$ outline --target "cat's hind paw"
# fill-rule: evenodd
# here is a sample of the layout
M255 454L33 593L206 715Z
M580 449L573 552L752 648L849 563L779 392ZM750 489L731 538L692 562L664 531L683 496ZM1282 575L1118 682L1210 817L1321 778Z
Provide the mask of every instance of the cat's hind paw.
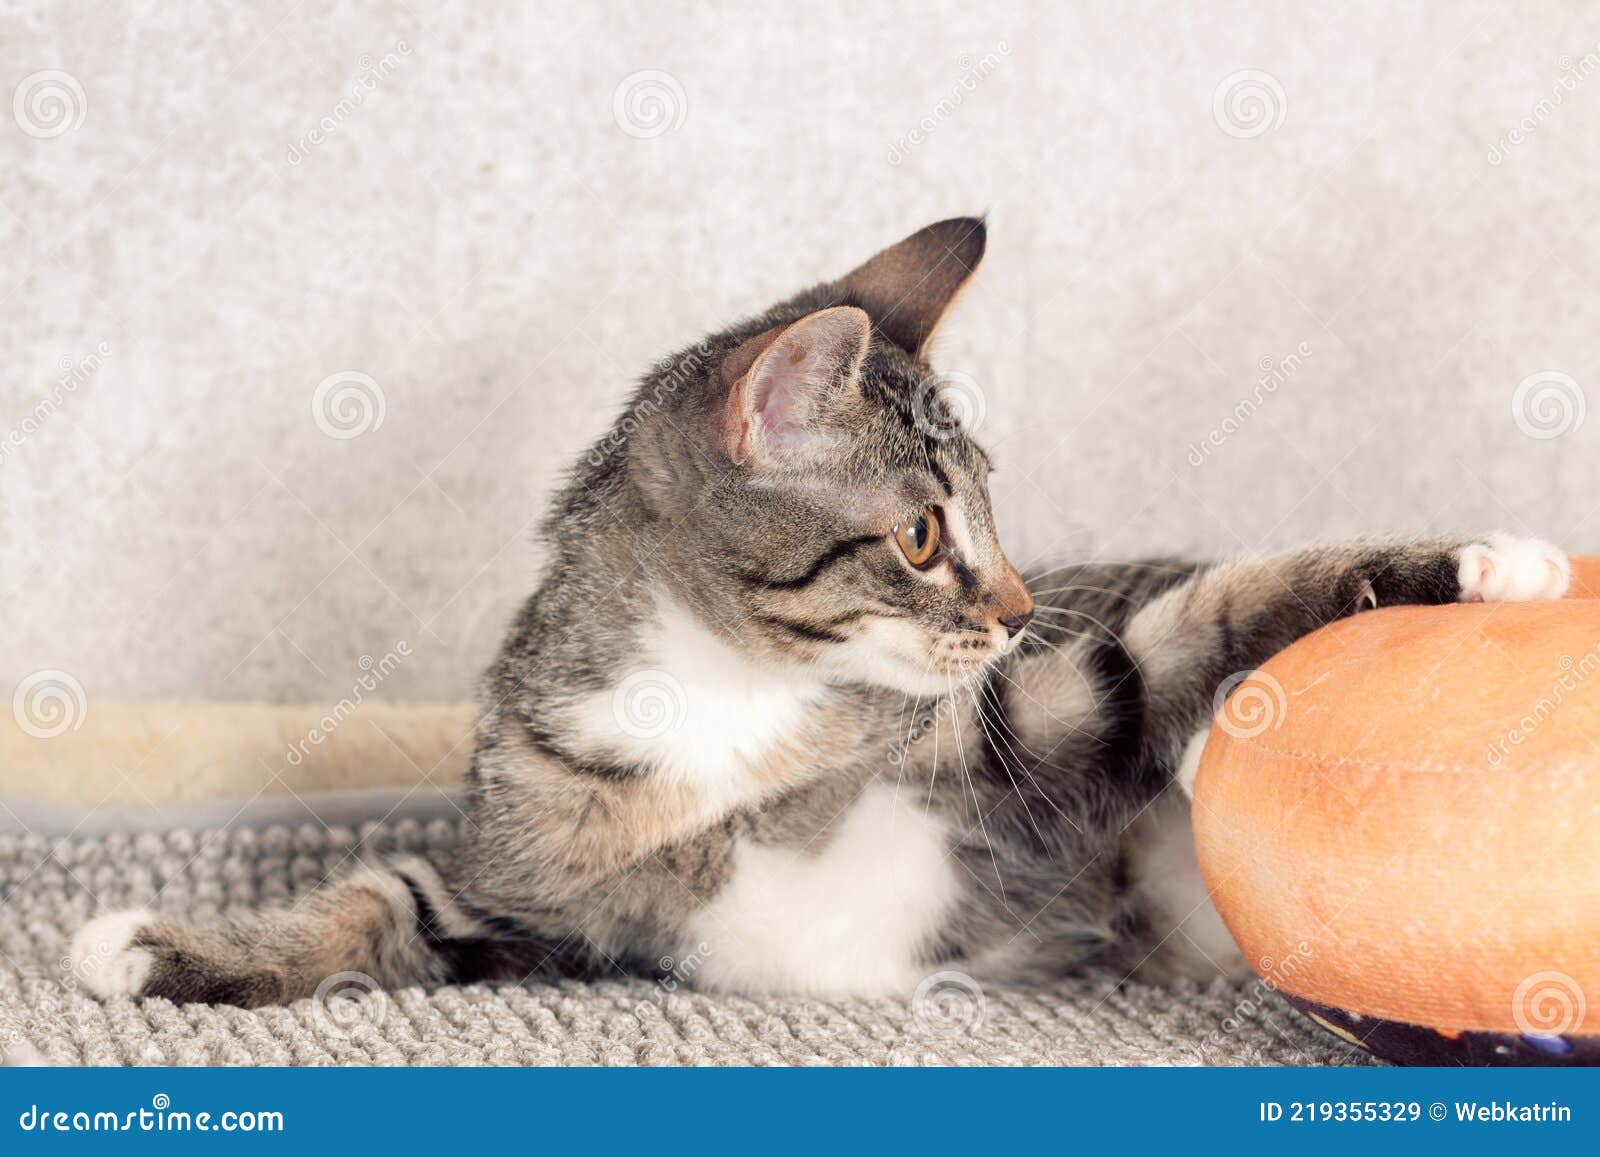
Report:
M1541 540L1497 532L1461 549L1459 562L1460 602L1524 601L1559 598L1565 595L1571 583L1571 564L1565 552Z
M155 959L149 949L134 946L139 934L156 919L155 914L143 908L104 914L85 924L73 937L67 958L72 973L89 993L102 999L118 996L137 996L142 993Z

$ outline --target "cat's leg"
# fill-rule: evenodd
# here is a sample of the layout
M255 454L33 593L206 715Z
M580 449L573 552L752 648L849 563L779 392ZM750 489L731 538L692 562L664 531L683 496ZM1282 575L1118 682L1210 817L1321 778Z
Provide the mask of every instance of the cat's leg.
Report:
M1122 639L1142 678L1144 695L1143 754L1175 769L1199 756L1191 738L1210 725L1216 691L1231 677L1247 674L1295 640L1331 622L1374 606L1561 598L1570 584L1570 565L1564 552L1537 540L1493 533L1481 539L1439 539L1393 542L1374 541L1314 546L1276 556L1225 563L1203 571L1144 606L1131 619Z
M1207 977L1242 965L1206 895L1194 859L1186 805L1211 723L1216 694L1230 678L1247 674L1296 639L1329 622L1374 606L1557 598L1567 591L1571 569L1564 553L1539 541L1494 534L1478 541L1446 540L1316 546L1274 557L1230 563L1207 569L1150 602L1132 617L1122 639L1143 683L1143 759L1172 770L1175 783L1124 834L1124 857L1146 935L1133 947L1140 975L1156 979L1180 975Z
M344 974L359 974L381 988L522 976L561 955L562 946L478 915L454 897L433 866L413 856L359 869L316 890L291 907L190 922L138 909L107 914L88 922L74 937L69 955L76 977L95 996L163 997L176 1002L224 1003L252 1007L312 996L324 982Z

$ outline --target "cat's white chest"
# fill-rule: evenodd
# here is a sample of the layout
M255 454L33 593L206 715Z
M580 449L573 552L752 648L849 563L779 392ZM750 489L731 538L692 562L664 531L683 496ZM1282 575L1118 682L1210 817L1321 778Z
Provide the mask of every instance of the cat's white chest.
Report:
M712 901L692 916L682 951L696 958L695 985L706 989L753 994L781 992L822 997L871 994L910 996L928 970L921 963L959 901L959 870L949 857L949 831L889 783L870 784L854 801L825 844L807 849L770 848L746 842L736 847L731 876Z
M651 623L640 632L639 659L612 688L586 697L578 704L577 724L585 742L615 758L699 788L712 798L736 797L749 769L783 743L793 739L826 689L822 682L752 662L676 604L662 600Z

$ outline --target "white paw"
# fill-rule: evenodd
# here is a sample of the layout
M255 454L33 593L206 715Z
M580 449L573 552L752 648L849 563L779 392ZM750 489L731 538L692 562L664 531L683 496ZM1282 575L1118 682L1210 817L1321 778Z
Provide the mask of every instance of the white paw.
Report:
M1571 567L1566 553L1543 541L1495 532L1481 542L1467 546L1461 551L1459 569L1462 602L1522 601L1559 598L1566 594L1571 580Z
M138 932L157 918L154 913L141 908L101 915L83 926L73 938L68 955L71 971L89 993L101 998L123 995L137 995L142 991L153 962L151 952L129 946Z
M20 1041L0 1053L0 1067L48 1067L51 1063L27 1041Z

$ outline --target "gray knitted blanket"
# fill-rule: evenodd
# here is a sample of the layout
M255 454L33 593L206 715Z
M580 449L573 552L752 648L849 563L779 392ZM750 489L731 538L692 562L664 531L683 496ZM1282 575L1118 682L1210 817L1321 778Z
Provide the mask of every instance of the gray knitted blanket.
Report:
M258 1010L123 1000L102 1004L80 994L61 962L71 931L96 909L141 904L180 914L289 902L362 852L442 850L460 836L451 822L405 820L357 829L311 825L58 839L35 835L0 835L0 1054L61 1064L424 1065L1034 1065L1363 1064L1365 1058L1316 1029L1260 984L1240 981L1165 990L1095 977L1035 990L980 989L962 976L939 977L904 999L829 1001L714 997L648 982L369 991L358 979L334 985L320 998Z

